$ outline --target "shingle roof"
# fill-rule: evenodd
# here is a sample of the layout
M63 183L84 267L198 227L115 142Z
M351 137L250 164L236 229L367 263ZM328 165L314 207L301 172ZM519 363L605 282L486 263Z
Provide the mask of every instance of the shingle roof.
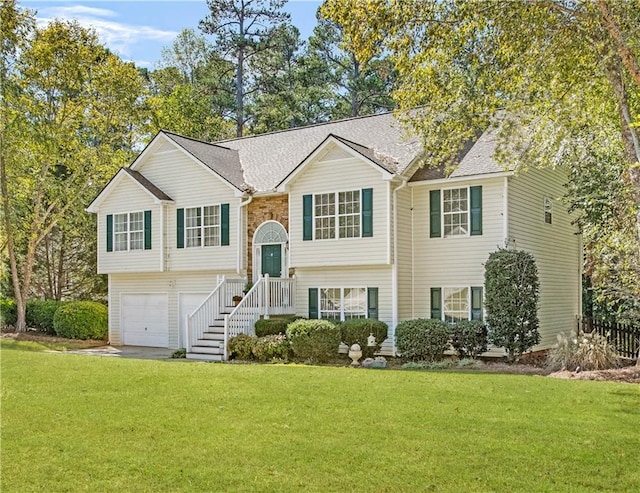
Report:
M222 141L218 144L238 151L246 182L257 190L262 191L272 190L283 179L331 134L349 141L352 147L357 142L357 153L369 148L377 162L384 163L384 167L393 172L403 172L420 153L420 140L415 136L406 136L401 123L397 122L392 113L385 114L354 118L282 131Z
M456 158L457 165L451 174L447 176L446 171L444 166L434 167L425 166L417 170L409 181L418 181L438 179L448 177L453 178L504 172L513 170L516 166L511 166L506 168L498 163L494 158L497 142L496 143L497 131L494 129L489 129L480 136L477 140L467 142Z
M215 144L203 142L166 131L163 131L164 134L179 145L189 153L238 189L243 190L248 187L244 180L238 151L237 150Z
M193 156L240 190L271 191L331 135L355 151L392 173L404 173L420 156L422 147L418 136L408 134L403 125L395 117L392 112L376 115L358 117L286 130L209 143L181 136L167 131L162 132ZM501 172L505 169L493 159L496 143L496 132L489 129L474 142L468 143L458 157L459 164L449 177L461 177ZM445 177L445 168L432 168L422 167L415 172L410 181L437 179Z
M121 168L155 197L159 200L166 201L171 201L174 200L157 187L141 174L138 172L129 168Z

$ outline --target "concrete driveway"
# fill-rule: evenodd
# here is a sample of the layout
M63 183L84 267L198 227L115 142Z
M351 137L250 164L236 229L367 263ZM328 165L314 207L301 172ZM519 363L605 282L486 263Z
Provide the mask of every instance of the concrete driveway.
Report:
M121 346L117 347L109 345L79 350L66 351L66 353L99 356L127 358L142 359L153 359L158 360L169 359L175 351L174 349L146 347L134 346Z

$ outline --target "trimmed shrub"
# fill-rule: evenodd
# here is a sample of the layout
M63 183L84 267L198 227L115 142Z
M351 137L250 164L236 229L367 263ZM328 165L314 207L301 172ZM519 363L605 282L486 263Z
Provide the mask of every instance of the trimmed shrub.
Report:
M256 337L251 336L244 334L240 334L228 340L228 354L230 359L247 360L253 359L253 349L257 341Z
M26 306L26 320L27 326L37 329L51 335L55 335L56 333L54 326L54 317L56 310L65 302L53 300L34 300L28 302Z
M550 369L555 370L565 369L573 371L579 368L582 370L598 370L614 368L620 366L622 360L616 351L614 346L607 341L606 337L594 332L590 333L581 333L575 338L568 338L563 334L559 334L557 338L558 342L549 352L547 356L547 365Z
M315 319L311 320L297 320L289 325L286 332L286 336L290 343L293 353L296 358L318 362L327 362L338 354L340 339L340 330L335 324L327 320L322 320Z
M6 298L0 298L0 325L3 327L10 326L14 326L17 321L17 308L15 300Z
M284 334L272 334L256 339L252 352L256 360L263 362L273 361L271 360L287 361L289 356L290 348L289 342Z
M539 324L537 313L539 294L538 274L535 259L531 253L520 250L501 249L491 253L485 265L485 282L486 294L485 298L486 320L489 330L489 342L500 347L504 347L507 353L507 360L511 362L518 360L522 354L530 349L540 341L540 335L538 329Z
M53 323L55 331L58 336L73 339L94 339L98 340L107 338L108 330L108 310L106 306L98 302L86 301L71 301L65 303L59 307L55 313Z
M464 320L456 323L451 329L451 344L458 354L460 358L477 358L479 355L487 350L487 342L488 334L486 325L481 320Z
M402 322L396 327L396 336L397 348L403 357L413 361L436 361L441 360L448 345L450 328L445 322L434 319L415 319Z
M387 339L388 327L386 323L375 319L350 319L343 322L339 325L341 341L349 347L356 343L360 345L363 353L363 358L373 358L375 353L379 352L383 342ZM371 333L376 339L376 346L367 346L367 340Z
M285 334L288 325L294 321L300 318L296 316L290 316L281 318L259 319L254 325L256 337L263 337L269 335Z

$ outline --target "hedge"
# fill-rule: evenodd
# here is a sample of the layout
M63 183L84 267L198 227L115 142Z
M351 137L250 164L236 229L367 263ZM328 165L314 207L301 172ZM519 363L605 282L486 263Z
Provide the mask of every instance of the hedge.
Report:
M435 319L415 319L402 322L396 327L396 336L397 348L402 357L415 361L437 361L443 358L444 352L447 349L449 338L450 327L445 322Z
M108 310L106 306L98 302L84 301L70 301L59 307L54 316L54 326L56 334L61 337L76 339L106 339L108 332Z
M55 335L56 333L54 326L54 316L57 309L65 302L53 300L34 300L27 302L26 308L26 322L27 326L43 331L50 335Z
M0 318L1 326L14 326L17 321L17 308L15 300L6 298L0 298Z
M359 344L363 353L363 358L371 358L380 351L382 344L387 337L388 327L386 323L375 319L350 319L343 322L339 325L341 338L342 343L350 347L354 344ZM368 338L372 333L377 343L373 346L368 346Z
M289 340L294 356L299 359L317 362L327 362L337 355L340 343L340 330L335 324L327 320L322 320L315 319L311 320L297 320L289 325L286 332L287 339Z

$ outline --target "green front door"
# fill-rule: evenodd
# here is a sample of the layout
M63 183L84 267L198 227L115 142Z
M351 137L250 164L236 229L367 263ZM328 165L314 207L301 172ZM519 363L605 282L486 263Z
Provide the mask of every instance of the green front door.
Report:
M282 247L279 243L278 245L262 245L262 275L268 274L271 277L281 277L281 271L282 261L281 257Z

